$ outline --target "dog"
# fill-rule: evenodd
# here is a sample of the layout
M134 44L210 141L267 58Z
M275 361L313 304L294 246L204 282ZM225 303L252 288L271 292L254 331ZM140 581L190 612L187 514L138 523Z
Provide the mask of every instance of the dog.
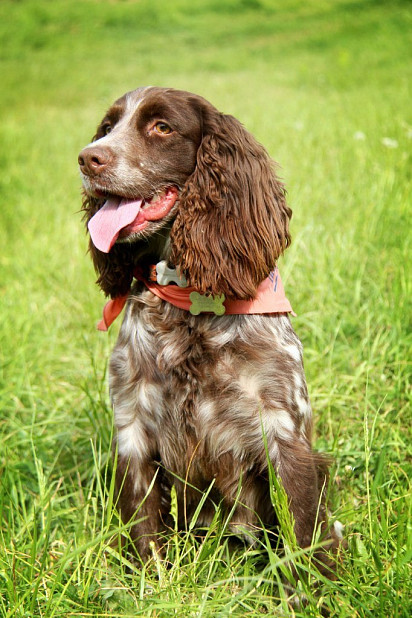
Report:
M137 553L146 561L155 546L159 551L168 516L170 488L175 485L181 527L189 522L197 509L197 526L208 526L218 503L233 514L230 525L233 532L254 536L262 525L270 529L277 525L276 509L269 498L270 468L276 472L288 497L297 543L303 548L311 546L318 525L332 546L339 542L339 530L328 524L326 503L327 461L312 450L312 413L303 369L302 346L289 321L292 308L284 293L276 261L290 244L289 222L292 214L276 167L265 150L235 117L221 113L202 97L179 90L149 87L129 92L113 103L98 127L92 142L78 156L84 192L83 209L90 236L90 251L102 290L110 299L99 327L105 330L124 307L124 317L110 363L110 394L115 416L118 504L123 522L130 522L130 535ZM199 513L198 506L204 491L209 492Z

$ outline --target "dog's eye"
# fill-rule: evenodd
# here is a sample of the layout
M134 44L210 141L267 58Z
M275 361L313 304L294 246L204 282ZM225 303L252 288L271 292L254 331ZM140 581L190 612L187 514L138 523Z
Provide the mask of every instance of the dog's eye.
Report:
M154 127L155 131L160 134L165 135L172 133L172 129L169 125L164 122L157 122Z
M112 130L112 128L110 124L105 124L104 126L103 124L102 131L104 135L105 135L109 134Z

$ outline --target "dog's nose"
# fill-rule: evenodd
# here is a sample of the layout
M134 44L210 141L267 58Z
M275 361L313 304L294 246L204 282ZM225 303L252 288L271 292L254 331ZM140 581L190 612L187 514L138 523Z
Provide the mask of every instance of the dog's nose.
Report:
M82 150L78 157L78 161L81 171L90 175L95 175L103 172L111 162L113 158L113 154L108 148L96 147L87 147Z

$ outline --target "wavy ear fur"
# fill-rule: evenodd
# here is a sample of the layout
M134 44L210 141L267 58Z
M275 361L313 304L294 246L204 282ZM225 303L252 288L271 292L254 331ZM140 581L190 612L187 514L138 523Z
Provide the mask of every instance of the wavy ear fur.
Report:
M203 110L204 129L202 142L198 150L196 168L183 187L179 204L179 211L171 232L172 251L171 260L181 268L190 283L204 293L219 294L223 292L226 296L239 299L249 299L254 297L258 286L274 268L279 257L290 243L289 222L292 212L286 204L284 187L275 175L274 166L266 151L235 117L221 114L211 106Z
M106 295L112 298L126 294L130 289L133 277L134 263L132 245L126 244L115 245L111 250L109 254L104 253L98 250L89 238L89 251L92 258L95 269L99 276L96 282L101 288ZM82 208L86 224L98 210L102 206L103 200L96 199L84 194Z

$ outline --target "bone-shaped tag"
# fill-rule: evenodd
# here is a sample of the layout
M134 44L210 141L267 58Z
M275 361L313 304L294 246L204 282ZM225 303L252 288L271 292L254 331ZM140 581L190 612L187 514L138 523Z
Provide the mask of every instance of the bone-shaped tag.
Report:
M192 315L198 315L203 312L211 312L216 314L214 315L223 315L225 312L225 308L223 304L225 297L224 293L218 296L210 295L203 295L197 292L192 292L190 295L191 305L189 310Z
M186 279L183 275L179 273L177 269L169 268L166 261L162 261L158 263L157 262L156 267L157 283L161 285L167 285L172 282L183 288L187 287L187 283Z

